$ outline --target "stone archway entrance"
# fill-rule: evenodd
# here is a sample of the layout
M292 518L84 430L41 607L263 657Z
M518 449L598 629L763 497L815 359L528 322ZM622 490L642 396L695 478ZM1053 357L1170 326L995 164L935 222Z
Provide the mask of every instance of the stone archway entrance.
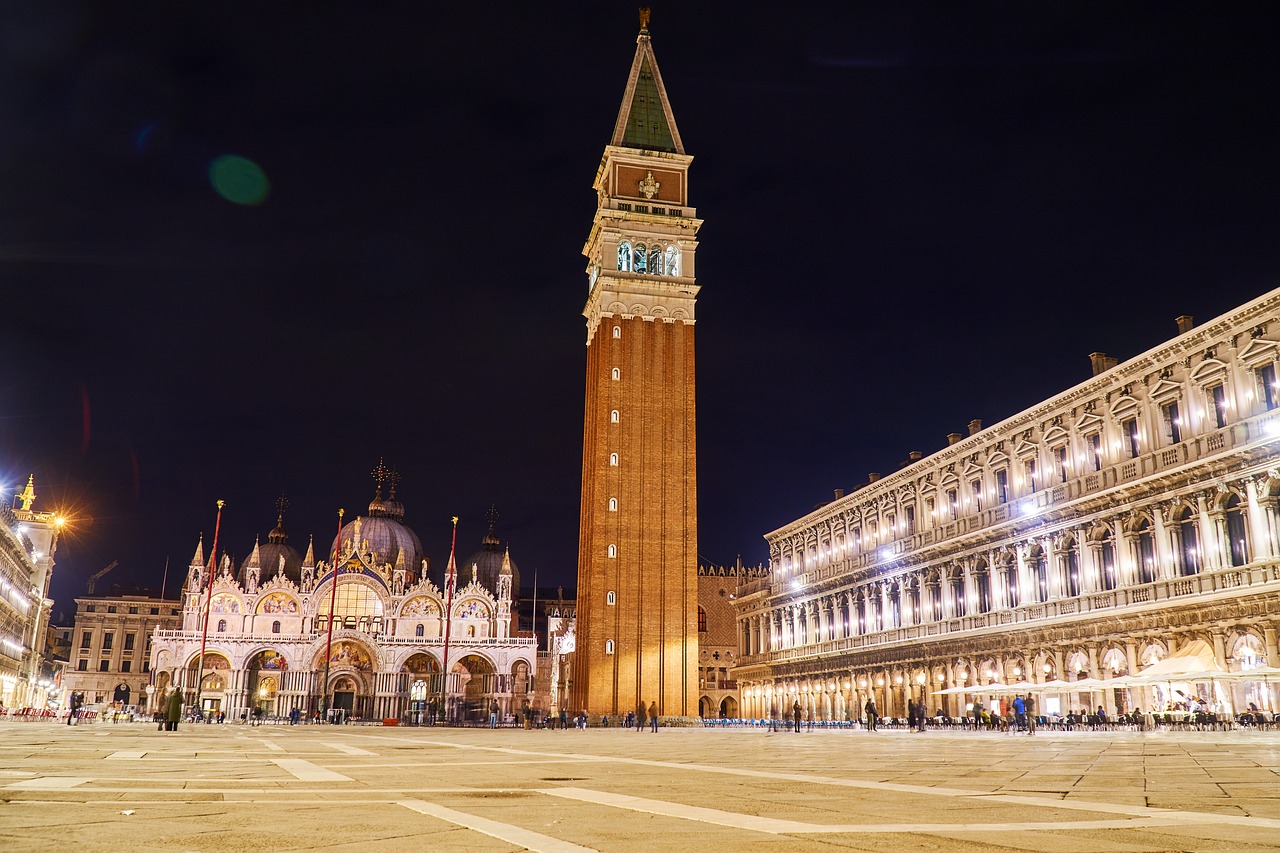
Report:
M472 654L464 657L451 666L451 672L458 677L459 683L457 700L450 716L451 721L464 724L481 724L487 722L490 704L495 701L496 672L492 664L485 658Z

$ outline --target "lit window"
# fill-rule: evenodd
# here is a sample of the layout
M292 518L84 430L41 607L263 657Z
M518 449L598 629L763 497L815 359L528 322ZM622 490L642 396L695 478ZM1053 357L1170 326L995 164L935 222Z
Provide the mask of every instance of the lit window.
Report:
M606 593L606 603L608 606L612 606L616 604L616 593L611 590Z
M1275 409L1280 403L1280 399L1277 395L1276 382L1276 373L1274 364L1267 364L1255 369L1255 376L1258 387L1259 398L1264 404L1266 410Z
M614 381L620 381L620 368L613 368L611 372L611 379Z
M1137 420L1136 418L1130 418L1123 421L1121 425L1122 431L1127 442L1131 459L1139 456L1141 452Z
M665 274L669 276L680 276L680 254L678 249L674 246L668 246L665 251Z
M707 617L705 609L699 605L697 611L698 631L704 634L707 630Z
M1175 400L1161 408L1162 419L1165 439L1170 444L1176 444L1181 442L1181 422L1178 404Z
M630 271L632 268L632 254L631 243L624 241L619 244L617 259L618 261L617 268L621 271Z
M608 655L612 655L614 652L614 641L610 639L605 641L605 653Z
M619 462L618 453L611 453L609 463L612 468L618 466Z
M647 248L645 244L641 243L635 245L632 256L633 262L631 271L642 274L647 272Z
M648 272L652 275L663 275L665 266L663 253L661 245L656 244L650 247L648 262Z
M612 327L612 337L615 339L620 339L621 335L621 331L620 326L616 325Z
M607 554L608 558L616 558L617 554L617 549L615 544L609 544L607 550Z
M608 511L613 512L617 512L618 503L616 498L610 498L608 502Z
M610 422L615 424L619 423L619 410L612 410L610 416Z
M1227 405L1225 387L1222 383L1209 388L1209 392L1215 417L1215 423L1218 428L1224 428L1227 424L1227 416L1226 411Z
M1093 432L1086 436L1086 443L1093 463L1094 471L1100 471L1102 464L1102 457L1101 436L1099 432Z
M982 485L980 479L976 479L970 482L973 505L975 511L981 511L982 507L981 499L982 491Z

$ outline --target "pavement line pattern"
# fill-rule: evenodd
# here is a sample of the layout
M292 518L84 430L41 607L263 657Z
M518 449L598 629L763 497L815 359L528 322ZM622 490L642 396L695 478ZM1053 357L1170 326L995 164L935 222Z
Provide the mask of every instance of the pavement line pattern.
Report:
M271 761L301 781L318 782L336 781L341 782L354 782L351 778L326 769L303 759L291 759L279 758Z
M1149 828L1184 826L1188 823L1178 817L1151 817L1122 820L1025 822L958 824L845 824L829 825L768 818L606 792L575 788L540 789L539 793L579 801L670 817L680 818L733 828L776 834L862 834L1024 831L1045 830L1052 831Z
M376 753L360 748L337 742L321 742L321 745L349 755L376 756Z
M593 848L588 848L508 824L497 822L451 809L421 800L401 800L396 803L407 809L457 825L521 847L536 853L596 853Z
M106 756L104 760L137 760L141 759L146 755L146 751L117 751Z
M12 789L69 789L93 780L85 777L68 777L50 776L30 779L10 784L4 787Z
M260 739L260 742L271 751L276 752L285 752L286 750L281 746L273 741L265 739Z
M533 756L554 757L582 761L611 762L794 782L933 796L973 798L1058 809L1125 815L1136 818L1168 819L1188 823L1211 824L1230 824L1262 828L1280 828L1280 820L1266 818L1141 806L1133 806L1078 799L1060 799L1055 797L915 785L814 775L633 758L528 750L506 747L492 747L437 741L423 741L435 745L460 749ZM368 735L362 737L377 738L382 736Z

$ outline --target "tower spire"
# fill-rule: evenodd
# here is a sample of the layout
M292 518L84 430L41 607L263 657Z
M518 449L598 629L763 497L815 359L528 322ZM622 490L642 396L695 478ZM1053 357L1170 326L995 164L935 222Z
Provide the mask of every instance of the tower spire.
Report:
M641 28L637 38L637 46L610 145L616 146L681 154L685 152L651 44L648 26L650 9L643 7L640 11Z

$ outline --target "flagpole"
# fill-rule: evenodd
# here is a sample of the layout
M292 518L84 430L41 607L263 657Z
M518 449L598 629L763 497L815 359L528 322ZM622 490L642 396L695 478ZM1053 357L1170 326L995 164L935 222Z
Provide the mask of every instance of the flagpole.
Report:
M169 566L169 558L167 554L163 577L162 578L162 586L160 598L163 600L167 585L167 574Z
M445 711L446 722L450 718L447 712L448 694L448 658L451 628L452 608L452 599L456 583L456 565L455 561L457 517L452 517L453 528L450 555L446 570L446 599L445 632L442 667L441 708Z
M334 613L335 609L336 591L338 580L338 557L341 540L342 521L344 514L344 508L338 508L338 532L333 551L332 581L330 605L329 611L325 661L324 682L322 686L321 711L321 720L327 722L329 697L329 684Z
M213 582L217 569L216 557L221 515L224 504L224 500L216 500L217 510L212 548L208 564L209 570L202 633L201 647L195 691L195 705L200 706L201 700L203 675ZM199 708L201 715L203 717L203 709Z

